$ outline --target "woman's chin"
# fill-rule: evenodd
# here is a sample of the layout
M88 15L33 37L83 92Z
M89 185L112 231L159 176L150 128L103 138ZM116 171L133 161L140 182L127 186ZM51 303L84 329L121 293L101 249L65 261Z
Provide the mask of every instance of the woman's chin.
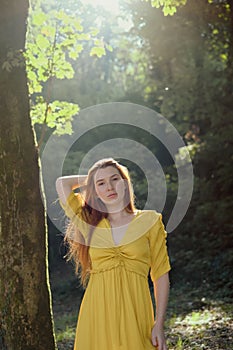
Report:
M124 205L123 201L119 201L117 198L114 200L106 201L105 204L107 208L109 213L118 212L124 209Z

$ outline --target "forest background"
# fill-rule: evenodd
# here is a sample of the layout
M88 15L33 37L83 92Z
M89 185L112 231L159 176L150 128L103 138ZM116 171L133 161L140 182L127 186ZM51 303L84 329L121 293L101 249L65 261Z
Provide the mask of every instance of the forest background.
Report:
M166 117L176 128L182 137L191 155L194 172L194 187L192 199L187 213L181 224L168 237L169 251L172 265L171 278L171 295L168 311L167 329L169 349L232 349L232 237L232 197L233 187L232 168L233 158L232 154L233 66L233 1L195 0L165 2L166 6L154 6L160 1L121 1L121 11L116 14L102 7L70 0L63 1L33 1L28 23L26 57L32 120L35 128L39 152L43 154L43 148L52 133L62 135L72 133L72 123L79 111L91 106L108 102L129 102L148 107ZM56 339L59 349L72 349L79 306L84 293L74 272L73 265L64 261L66 250L62 242L62 235L48 218L49 262ZM74 145L67 156L64 166L64 175L76 173L85 154L98 143L108 139L110 135L130 138L150 149L160 162L166 175L168 192L163 215L165 224L169 219L177 194L177 173L172 160L165 148L151 135L134 127L118 126L107 125L90 131ZM142 209L147 197L147 182L140 170L133 162L122 160L130 168L138 207ZM10 70L14 58L10 53L3 69Z

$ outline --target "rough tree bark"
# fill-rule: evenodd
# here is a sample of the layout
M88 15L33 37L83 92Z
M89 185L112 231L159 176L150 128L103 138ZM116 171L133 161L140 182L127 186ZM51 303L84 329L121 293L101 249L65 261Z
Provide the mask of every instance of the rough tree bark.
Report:
M233 90L232 86L233 72L233 0L229 0L228 2L230 9L230 18L229 39L229 43L228 62L228 82L230 87L229 90L229 98L231 101L232 103Z
M0 236L0 348L10 350L52 350L56 348L53 329L50 292L48 278L47 253L47 237L45 221L45 213L39 186L39 174L38 155L36 150L34 136L29 115L29 105L25 66L22 54L25 42L27 11L28 13L28 0L0 0L0 118L1 122L0 129L0 213L1 217Z

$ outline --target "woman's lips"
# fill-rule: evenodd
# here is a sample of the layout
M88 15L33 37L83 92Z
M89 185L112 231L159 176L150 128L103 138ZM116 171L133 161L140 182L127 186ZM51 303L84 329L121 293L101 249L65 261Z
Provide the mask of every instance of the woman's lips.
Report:
M115 193L111 193L113 194L110 194L106 197L111 198L117 196L117 194Z

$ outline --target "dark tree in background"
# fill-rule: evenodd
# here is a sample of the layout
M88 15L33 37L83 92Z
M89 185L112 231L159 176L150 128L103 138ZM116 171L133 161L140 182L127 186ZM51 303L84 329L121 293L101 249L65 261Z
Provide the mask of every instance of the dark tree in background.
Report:
M0 7L0 109L1 126L0 131L0 210L1 217L0 238L0 348L11 350L43 350L55 350L55 342L54 338L48 277L47 254L47 238L45 222L45 212L41 197L39 185L39 176L38 155L36 150L34 136L29 115L29 102L25 66L22 53L25 45L26 23L29 5L27 0L0 0Z

